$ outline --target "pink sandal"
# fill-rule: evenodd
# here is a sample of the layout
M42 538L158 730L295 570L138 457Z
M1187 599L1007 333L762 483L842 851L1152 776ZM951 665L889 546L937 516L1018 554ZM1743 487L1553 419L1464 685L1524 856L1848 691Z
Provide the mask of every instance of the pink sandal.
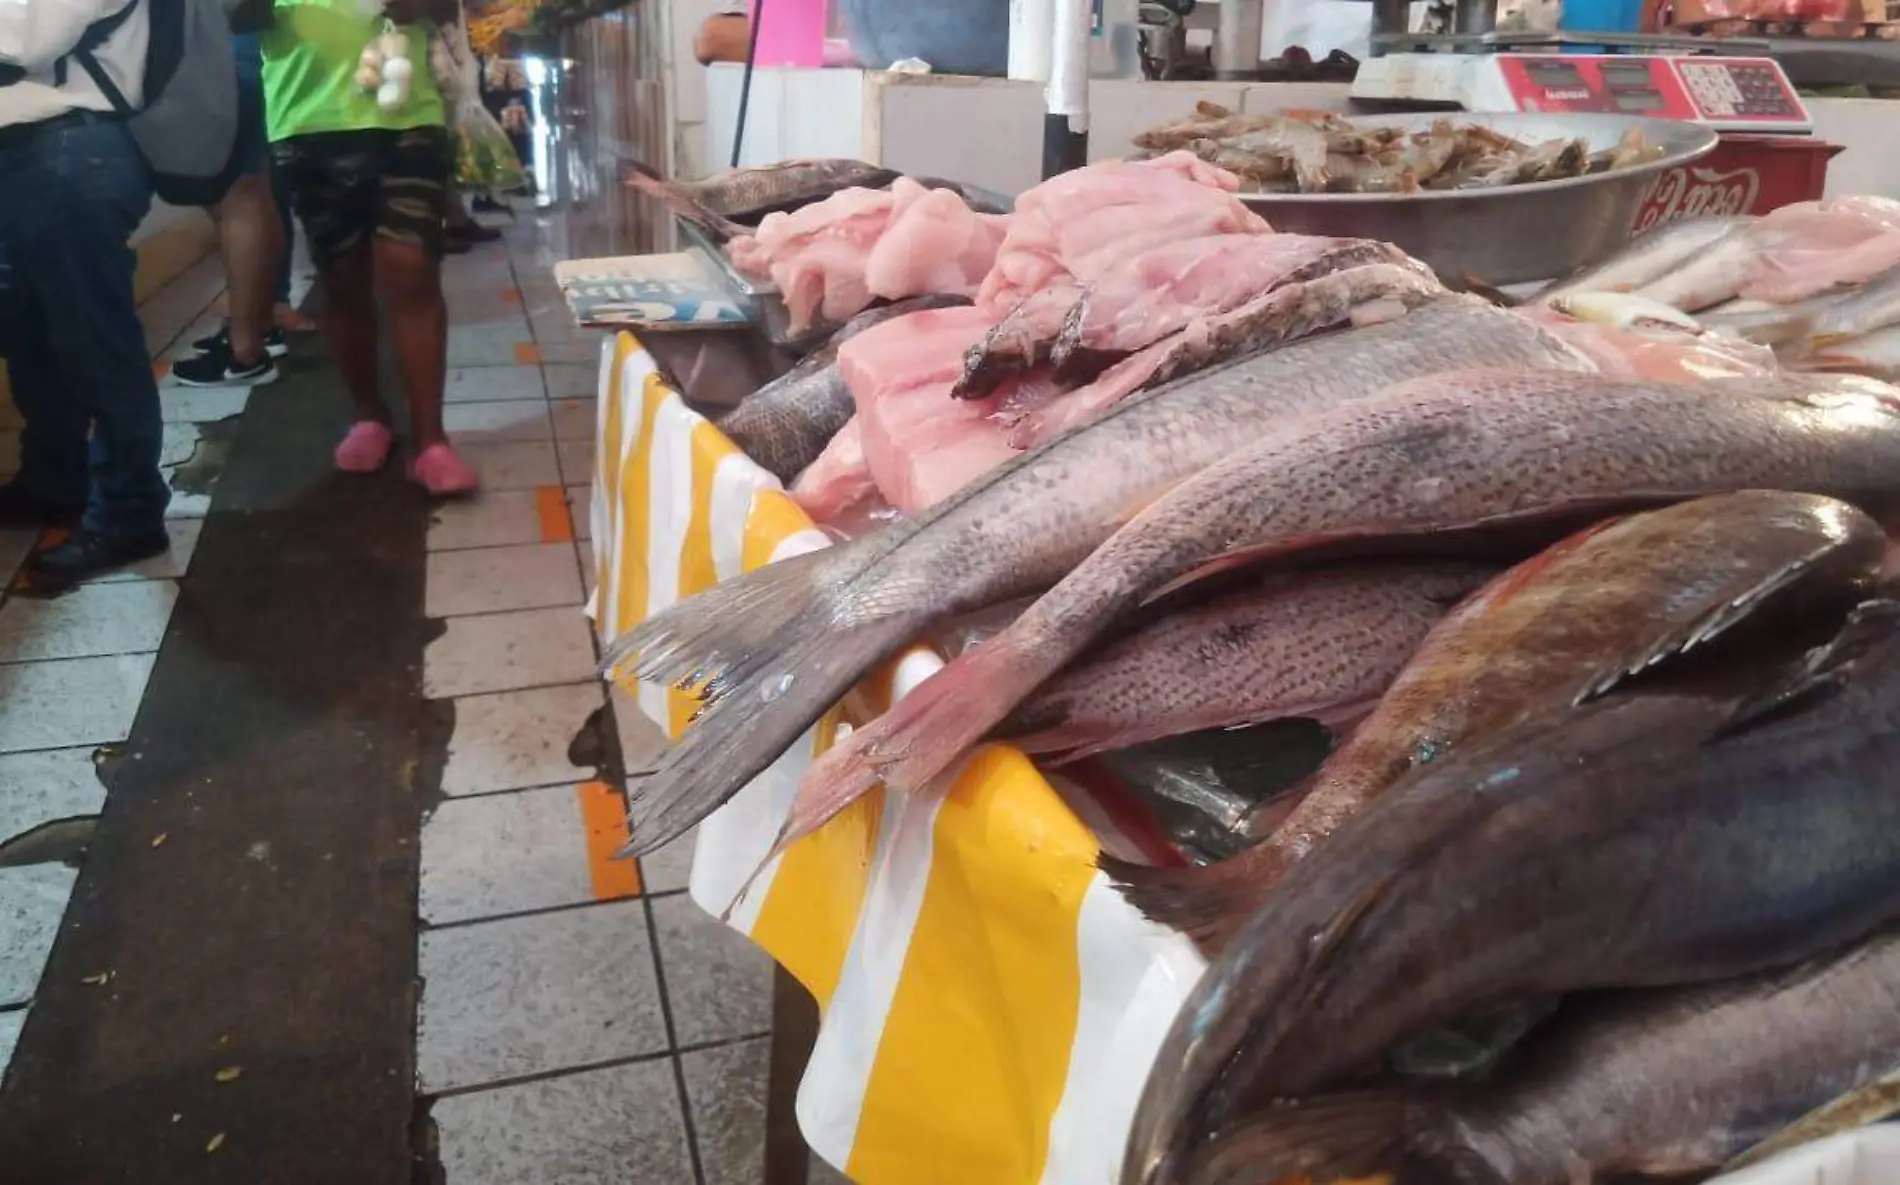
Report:
M421 485L431 494L437 496L450 496L472 493L479 487L480 481L477 471L445 441L429 446L416 456L410 467L410 479Z
M387 462L394 443L393 433L388 425L377 421L359 421L354 423L336 449L334 456L336 468L344 473L371 474L381 470Z

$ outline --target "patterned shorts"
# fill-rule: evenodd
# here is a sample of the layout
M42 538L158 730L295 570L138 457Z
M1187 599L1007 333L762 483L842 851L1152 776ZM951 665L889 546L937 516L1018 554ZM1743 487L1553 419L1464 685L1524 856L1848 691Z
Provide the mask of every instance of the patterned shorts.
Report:
M446 128L435 126L398 131L371 129L292 136L273 145L274 163L281 170L295 210L304 225L313 261L321 265L346 255L371 236L422 247L431 257L441 257L452 160L451 140Z

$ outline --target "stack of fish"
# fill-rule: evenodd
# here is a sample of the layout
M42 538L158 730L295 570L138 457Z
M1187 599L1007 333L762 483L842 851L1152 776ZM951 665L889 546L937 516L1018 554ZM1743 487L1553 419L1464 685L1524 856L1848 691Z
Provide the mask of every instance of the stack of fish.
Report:
M1668 319L1674 329L1769 347L1782 367L1798 370L1851 372L1887 379L1900 378L1900 200L1856 196L1791 204L1760 217L1706 217L1667 223L1641 236L1616 257L1548 289L1538 300L1549 307L1608 293L1628 294L1657 310L1689 314Z
M1708 378L1686 363L1663 379L1604 365L1547 309L1511 310L1442 290L1388 246L1289 243L1290 256L1336 265L1265 264L1253 297L1222 279L1181 288L1221 294L1208 309L1116 291L1177 329L1154 376L897 520L717 586L639 625L610 648L610 670L698 692L705 705L695 724L633 790L633 849L647 852L678 836L765 769L856 683L904 647L958 628L980 637L937 674L810 767L778 847L812 832L869 789L936 794L974 746L1003 738L1054 761L1193 731L1299 718L1323 721L1340 740L1314 776L1264 805L1238 829L1258 842L1215 864L1157 868L1101 861L1137 908L1191 937L1212 960L1154 1068L1131 1137L1123 1185L1260 1184L1301 1177L1569 1185L1607 1175L1708 1173L1822 1105L1865 1119L1883 1108L1852 1105L1900 1065L1900 603L1887 600L1885 521L1900 510L1900 391L1872 380L1739 365ZM1637 331L1681 314L1629 291L1729 254L1722 246L1628 283L1618 279L1680 230L1652 238L1550 300ZM1110 282L1068 272L1062 327L1099 325L1086 304ZM986 371L981 340L959 375L937 374L936 400ZM1487 1033L1471 1057L1438 1053L1471 1030ZM1033 333L1012 357L1059 366ZM863 334L893 336L913 312Z

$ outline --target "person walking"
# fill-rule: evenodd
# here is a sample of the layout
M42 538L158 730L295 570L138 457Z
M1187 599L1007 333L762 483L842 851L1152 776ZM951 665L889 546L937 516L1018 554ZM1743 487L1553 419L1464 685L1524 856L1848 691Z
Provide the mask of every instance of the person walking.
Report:
M446 438L442 416L448 318L440 271L453 161L444 102L428 66L428 23L454 20L455 0L388 0L383 13L405 36L411 69L407 95L387 108L356 80L361 50L383 31L384 17L364 18L359 0L297 0L276 5L274 25L262 36L265 103L275 166L282 170L323 289L321 322L354 404L355 421L334 453L341 471L371 474L386 465L396 440L379 387L377 295L387 308L397 367L406 393L413 450L409 475L433 495L466 494L479 486L478 474Z
M176 363L171 372L176 382L188 386L253 386L275 381L279 376L274 360L289 353L284 331L273 323L276 305L287 304L290 272L287 214L279 212L272 188L262 77L261 43L256 33L232 37L237 67L239 110L237 179L214 211L227 278L229 317L221 331L192 343L199 356Z
M160 403L137 310L130 239L151 206L152 181L125 125L96 81L72 56L96 24L105 30L89 48L100 69L130 104L141 104L150 15L143 0L35 0L31 3L0 3L0 278L0 350L23 422L19 475L0 487L0 528L77 525L65 541L28 559L29 577L68 582L160 554L170 546L163 519L171 494L159 468L162 439Z

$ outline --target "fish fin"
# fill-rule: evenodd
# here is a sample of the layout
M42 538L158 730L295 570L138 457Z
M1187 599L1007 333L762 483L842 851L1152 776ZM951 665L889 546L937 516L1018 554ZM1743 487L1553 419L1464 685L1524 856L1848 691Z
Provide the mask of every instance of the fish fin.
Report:
M781 829L778 849L816 831L848 806L878 786L881 780L863 757L865 730L859 729L835 744L808 768Z
M1415 1126L1433 1122L1442 1112L1399 1091L1372 1091L1334 1095L1271 1107L1220 1132L1198 1155L1186 1177L1199 1185L1259 1185L1263 1182L1303 1179L1324 1182L1389 1175L1404 1179Z
M1713 741L1733 738L1818 705L1843 689L1855 661L1870 647L1891 637L1900 626L1900 601L1866 601L1851 612L1839 633L1829 642L1810 651L1774 684L1739 704L1709 739Z
M618 637L606 647L600 670L606 678L632 677L689 689L719 675L729 663L772 646L780 632L818 603L830 584L856 576L861 561L869 562L871 549L858 547L862 540L786 558L722 582L661 611ZM631 660L632 671L623 670Z
M1262 894L1277 878L1270 867L1259 868L1259 877L1252 876L1256 866L1269 863L1255 856L1264 850L1258 847L1212 865L1180 867L1151 866L1121 859L1104 852L1097 856L1097 867L1109 877L1114 887L1145 919L1183 934L1209 959L1217 957L1258 905Z
M1612 667L1600 671L1572 701L1575 707L1600 697L1638 675L1717 638L1751 616L1762 605L1801 580L1843 545L1840 540L1831 540L1791 560L1736 595L1722 601L1707 612L1654 639L1645 649Z
M752 229L734 222L708 209L694 200L677 186L646 165L632 161L622 161L622 183L659 201L672 213L700 227L721 241L752 235Z
M707 705L679 741L665 752L658 772L629 787L630 853L643 856L671 841L711 813L778 759L804 732L878 664L912 638L925 622L912 615L897 615L841 627L823 615L786 627L801 640L795 645L750 662L740 678L725 678L720 697Z
M940 775L984 739L1030 693L1054 672L1036 654L1019 645L1008 630L971 649L930 677L850 739L890 789L914 793Z
M1466 291L1478 296L1501 308L1514 308L1524 304L1522 300L1466 271L1461 277Z

